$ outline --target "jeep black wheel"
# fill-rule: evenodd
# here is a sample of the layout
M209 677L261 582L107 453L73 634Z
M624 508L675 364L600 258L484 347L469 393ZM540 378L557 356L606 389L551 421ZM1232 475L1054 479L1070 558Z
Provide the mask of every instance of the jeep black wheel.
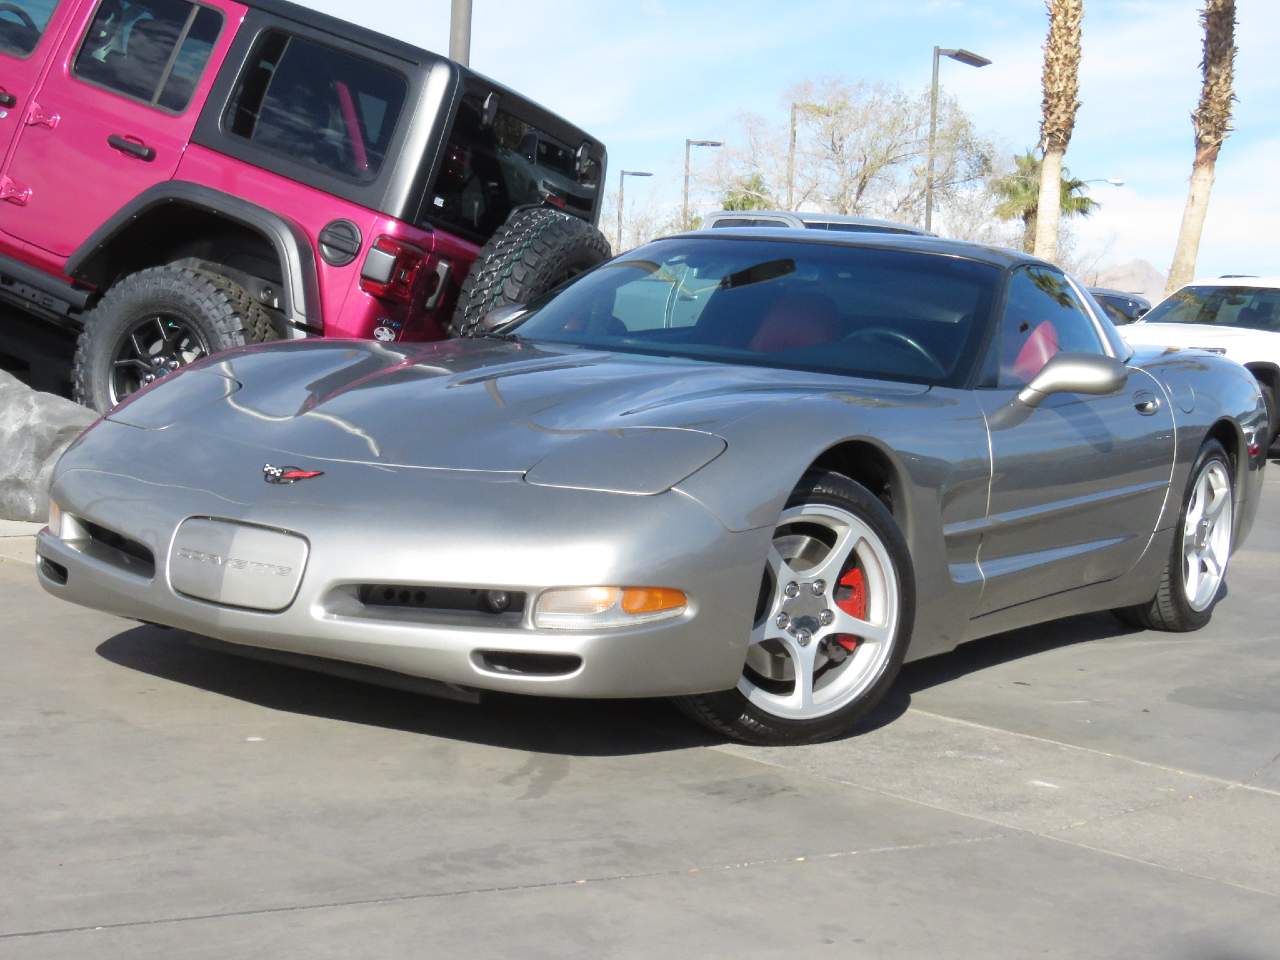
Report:
M84 316L84 328L78 340L73 371L74 394L77 401L104 413L130 394L186 364L221 350L276 337L268 312L238 284L224 277L181 267L153 267L125 277L110 288L95 307Z
M513 213L485 245L463 284L450 326L452 335L465 336L474 333L480 321L489 311L502 306L527 302L607 259L611 254L609 243L595 227L579 218L548 208L526 208Z

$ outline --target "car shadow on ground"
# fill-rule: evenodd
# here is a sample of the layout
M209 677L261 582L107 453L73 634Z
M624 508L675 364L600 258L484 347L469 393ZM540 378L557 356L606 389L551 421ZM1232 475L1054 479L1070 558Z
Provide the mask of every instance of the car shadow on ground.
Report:
M109 662L153 676L275 710L500 747L571 756L616 756L651 753L718 744L725 740L688 720L664 700L568 700L487 693L478 705L434 698L215 651L194 644L183 632L142 625L114 636L98 646L97 653ZM909 708L913 694L986 668L1069 645L1099 641L1134 632L1107 613L1067 619L967 643L953 652L906 664L891 694L850 734L854 737L892 723Z

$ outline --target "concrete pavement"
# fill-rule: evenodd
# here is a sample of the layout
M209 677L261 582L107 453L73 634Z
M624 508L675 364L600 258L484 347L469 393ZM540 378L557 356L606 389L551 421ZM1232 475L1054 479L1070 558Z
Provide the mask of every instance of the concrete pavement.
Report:
M576 703L500 697L478 707L441 702L212 653L165 632L64 605L36 590L29 564L0 564L0 958L299 957L803 957L820 955L1261 958L1275 955L1280 935L1280 638L1274 596L1280 573L1280 474L1273 464L1262 515L1249 546L1232 561L1230 592L1208 629L1185 637L1131 631L1102 614L992 638L908 667L896 692L861 736L807 748L758 749L720 743L658 703Z

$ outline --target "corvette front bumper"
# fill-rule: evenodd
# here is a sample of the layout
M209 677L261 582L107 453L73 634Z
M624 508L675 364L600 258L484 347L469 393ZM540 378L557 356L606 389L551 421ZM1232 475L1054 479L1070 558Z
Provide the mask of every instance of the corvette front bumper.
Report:
M702 506L684 495L626 496L532 486L516 476L399 469L314 460L302 466L326 471L325 481L280 488L261 483L259 455L249 450L244 467L254 483L215 492L177 482L160 482L153 462L145 470L101 469L102 456L81 467L64 463L55 477L53 497L71 519L69 537L46 529L37 537L38 581L54 596L123 617L159 624L235 644L358 664L473 688L569 697L644 697L705 692L733 687L741 671L770 530L731 533ZM304 539L306 548L294 594L276 611L199 598L173 582L177 531L187 520L206 520ZM534 629L530 613L539 593L546 588L587 585L669 586L686 591L690 605L676 619L591 631ZM490 617L414 607L384 607L362 601L361 586L386 588L458 588L511 591L527 598L524 613ZM262 564L242 550L251 567L240 571L270 577L286 566L277 558ZM357 502L337 503L332 494L355 487L368 494ZM235 476L240 465L229 464L221 474Z

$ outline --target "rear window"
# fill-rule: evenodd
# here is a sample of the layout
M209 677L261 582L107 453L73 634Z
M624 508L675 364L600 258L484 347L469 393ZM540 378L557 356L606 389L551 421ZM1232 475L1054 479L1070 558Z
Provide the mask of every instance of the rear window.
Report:
M407 80L392 69L314 41L272 30L262 36L241 75L223 123L227 132L294 161L363 183L376 179L386 157L407 94Z
M482 241L492 235L517 205L546 203L587 216L595 209L600 175L599 161L589 158L580 170L576 154L578 146L567 144L505 110L489 108L493 119L485 118L485 96L471 92L463 97L454 121L442 163L423 214L425 220L446 225L471 238Z
M79 78L131 98L178 113L188 106L222 28L223 16L213 8L194 5L183 0L139 0L135 2L105 0L98 7L74 63L74 73Z
M0 52L25 58L35 49L57 4L57 0L12 0L0 4Z
M1257 330L1280 332L1280 290L1243 286L1191 286L1180 289L1145 315L1144 322L1159 323L1192 323L1242 327Z

